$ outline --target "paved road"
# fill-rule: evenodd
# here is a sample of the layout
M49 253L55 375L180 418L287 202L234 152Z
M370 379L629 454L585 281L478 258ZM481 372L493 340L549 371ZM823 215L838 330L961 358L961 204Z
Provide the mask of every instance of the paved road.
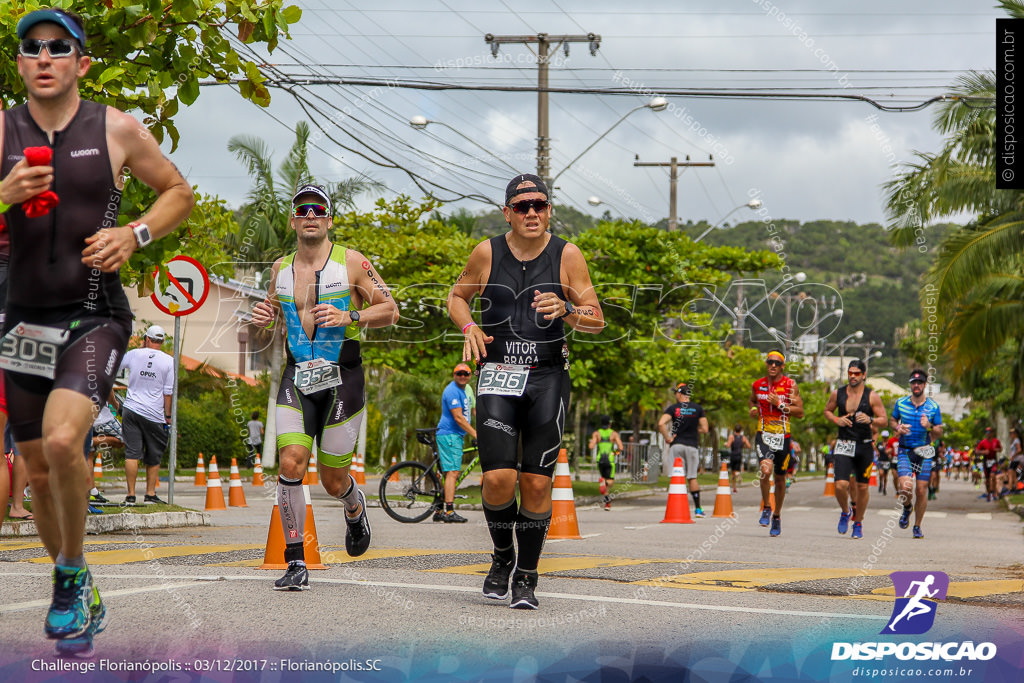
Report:
M734 497L736 519L705 518L693 524L662 524L667 494L617 501L610 513L593 506L577 510L583 540L549 540L541 566L540 612L517 612L480 596L480 584L489 564L488 539L481 512L467 511L467 525L399 524L372 508L373 548L355 561L345 555L341 504L313 489L316 525L328 570L313 572L309 592L281 594L269 589L279 571L260 571L273 500L247 487L248 508L213 513L214 526L88 537L87 556L110 610L110 627L97 640L100 658L110 662L169 661L203 667L204 660L267 656L261 680L291 680L296 671L271 670L317 661L351 669L367 659L382 672L341 672L352 679L474 680L491 675L497 680L543 674L560 681L566 672L619 668L627 681L642 673L679 674L684 667L707 672L744 671L775 680L850 680L853 663L828 661L832 642L876 641L894 606L891 570L940 570L950 575L950 593L926 639L996 641L1007 656L1024 645L1024 544L1020 517L979 499L966 482L948 481L926 517L924 541L897 527L895 498L873 497L862 542L837 534L835 501L822 497L822 480L796 483L786 500L782 536L772 540L757 522L757 492L748 486ZM10 672L52 652L39 627L49 594L49 563L35 539L0 541L0 640ZM176 502L202 508L203 491L178 484ZM706 492L705 509L713 509L712 493Z

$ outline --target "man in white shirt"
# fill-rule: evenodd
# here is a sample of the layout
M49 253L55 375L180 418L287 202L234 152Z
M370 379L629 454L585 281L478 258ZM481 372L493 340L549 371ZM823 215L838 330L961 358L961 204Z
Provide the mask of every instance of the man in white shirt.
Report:
M146 331L142 347L128 351L120 364L121 371L127 369L127 393L123 405L122 429L125 446L125 468L127 483L127 495L123 505L130 506L136 505L135 486L140 458L146 466L146 491L144 502L148 504L166 502L155 496L160 464L168 443L169 435L167 426L170 422L174 375L173 357L159 349L165 338L164 328L153 324Z

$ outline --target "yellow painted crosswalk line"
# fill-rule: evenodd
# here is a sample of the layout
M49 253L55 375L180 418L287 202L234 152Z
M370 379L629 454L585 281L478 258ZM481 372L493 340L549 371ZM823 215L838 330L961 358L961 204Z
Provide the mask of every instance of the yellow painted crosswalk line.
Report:
M0 552L7 552L31 549L40 549L45 551L45 546L40 542L6 541L8 542L0 542ZM117 545L117 543L112 543L108 541L85 541L82 545ZM133 542L124 542L125 546Z
M690 573L663 577L652 580L644 580L631 582L635 585L649 585L701 590L728 591L753 590L763 586L804 581L835 579L857 576L869 576L888 575L885 570L865 571L854 569L824 568L750 568L746 569Z
M148 561L160 558L177 557L244 550L265 547L261 545L244 545L240 544L222 545L193 545L144 547L132 544L137 547L127 548L123 550L113 550L85 553L86 562L91 566L128 564ZM29 560L34 563L48 563L52 561L48 557Z
M950 582L946 596L964 599L993 595L1024 592L1024 580L1016 579L995 579L975 581ZM876 589L871 593L888 596L894 596L894 587L889 587Z

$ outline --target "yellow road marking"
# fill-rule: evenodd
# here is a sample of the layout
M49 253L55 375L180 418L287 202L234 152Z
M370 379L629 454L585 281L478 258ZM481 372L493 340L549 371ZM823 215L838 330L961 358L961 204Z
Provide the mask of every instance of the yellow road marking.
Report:
M41 549L45 550L45 546L39 542L28 542L9 541L5 542L0 542L0 552L5 552L29 549ZM118 543L112 543L108 541L85 541L82 545L118 545ZM120 544L128 545L132 542L121 542Z
M88 565L114 565L148 561L153 559L236 551L240 550L262 548L261 544L249 545L231 544L233 545L197 545L138 547L121 550L98 551L84 554ZM52 561L48 557L28 560L34 563L48 563Z
M946 596L964 599L989 595L994 595L1024 592L1024 580L1014 579L996 579L990 580L959 582L950 582ZM895 596L894 587L889 587L876 589L871 592L878 595Z
M888 575L886 571L878 570L867 572L861 570L832 568L752 568L745 569L691 573L664 577L657 579L631 582L635 585L667 586L678 588L705 590L750 590L769 585L866 575Z
M321 558L324 564L345 564L370 560L403 557L433 556L456 553L461 554L486 554L485 551L406 549L370 549L363 555L355 558L348 556L344 550L344 546L320 546ZM263 564L263 559L253 559L205 565L206 566L237 567L257 567Z

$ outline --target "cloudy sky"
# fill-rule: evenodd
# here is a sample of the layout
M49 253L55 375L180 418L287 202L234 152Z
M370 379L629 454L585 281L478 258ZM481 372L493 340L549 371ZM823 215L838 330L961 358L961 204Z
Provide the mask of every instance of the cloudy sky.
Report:
M557 200L598 216L603 212L655 221L668 215L668 169L633 167L634 158L649 162L715 157L715 167L685 169L679 180L679 218L717 222L758 192L771 218L883 221L881 185L892 176L894 165L913 160L913 151L935 151L941 142L931 128L935 105L913 113L884 112L865 102L783 97L798 93L861 95L887 106L912 106L944 93L962 71L994 69L994 20L1002 15L989 0L863 0L856 3L803 0L698 0L625 3L600 0L375 0L310 0L297 3L305 14L270 60L277 76L373 79L465 86L535 86L537 71L530 45L506 43L493 58L483 35L598 34L602 41L595 57L584 42L571 44L567 59L560 50L550 69L551 87L596 90L621 89L627 94L553 93L550 97L551 173L556 174L628 112L628 117L558 178ZM231 135L262 137L282 160L299 120L315 121L324 127L311 159L318 178L333 181L363 173L386 184L386 198L401 193L423 196L403 168L434 184L437 195L451 201L446 208L488 209L481 201L457 198L477 194L499 202L512 169L536 171L536 93L421 89L348 85L296 86L295 94L320 113L305 113L294 95L276 88L268 110L243 102L231 87L205 87L198 101L178 117L183 140L172 158L196 185L237 205L250 187L244 169L225 148ZM772 93L772 98L668 95L669 108L659 113L642 107L653 95L671 90ZM416 131L407 121L418 114L438 123ZM744 208L728 221L752 217Z

